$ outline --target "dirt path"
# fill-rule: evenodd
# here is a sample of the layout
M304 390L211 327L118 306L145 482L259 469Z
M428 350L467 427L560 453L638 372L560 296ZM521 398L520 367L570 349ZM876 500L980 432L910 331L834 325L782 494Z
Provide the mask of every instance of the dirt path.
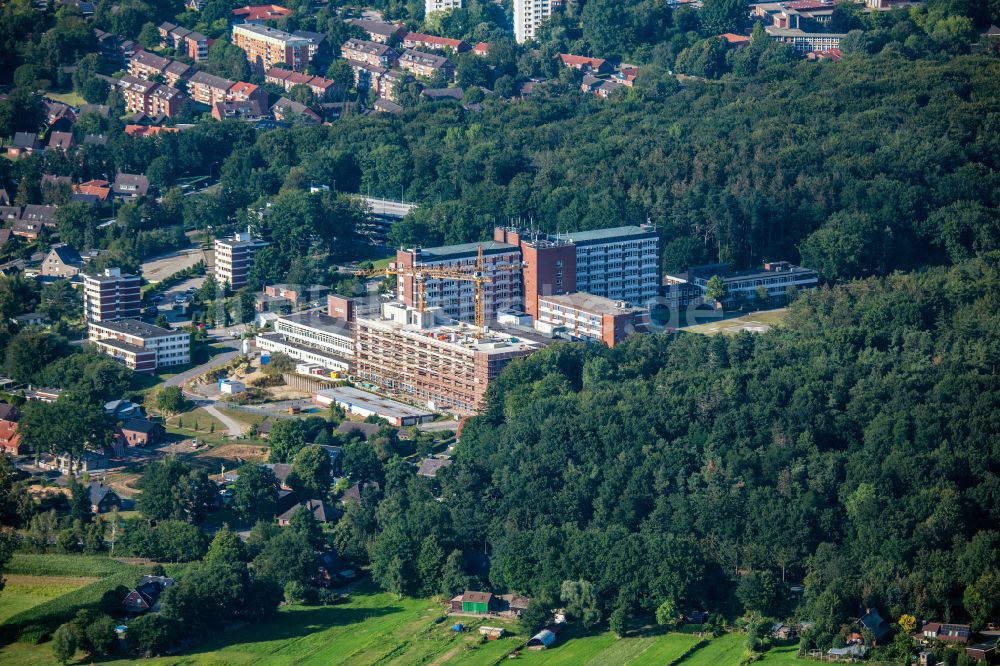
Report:
M247 428L246 424L236 420L216 409L214 405L206 405L202 408L212 416L220 421L227 427L229 435L235 437L241 435Z

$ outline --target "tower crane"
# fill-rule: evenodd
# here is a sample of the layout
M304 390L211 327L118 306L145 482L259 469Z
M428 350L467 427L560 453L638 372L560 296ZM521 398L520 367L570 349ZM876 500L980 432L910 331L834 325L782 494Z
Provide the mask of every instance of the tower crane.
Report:
M393 276L411 277L416 283L418 292L417 305L419 311L424 312L426 305L426 281L432 279L472 282L474 286L474 322L476 329L476 337L480 339L484 337L486 328L485 285L494 281L488 270L495 272L514 272L522 270L521 264L499 264L491 266L484 261L483 246L478 245L475 265L471 268L453 267L440 267L421 265L405 267L360 270L354 271L354 275L361 277Z

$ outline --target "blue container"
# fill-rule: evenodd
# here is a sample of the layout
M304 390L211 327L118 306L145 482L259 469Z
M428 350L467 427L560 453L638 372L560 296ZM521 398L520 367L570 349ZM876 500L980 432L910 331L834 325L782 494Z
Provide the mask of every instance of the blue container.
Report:
M269 364L270 359L269 355L262 355L260 359L260 361L261 365L265 365Z

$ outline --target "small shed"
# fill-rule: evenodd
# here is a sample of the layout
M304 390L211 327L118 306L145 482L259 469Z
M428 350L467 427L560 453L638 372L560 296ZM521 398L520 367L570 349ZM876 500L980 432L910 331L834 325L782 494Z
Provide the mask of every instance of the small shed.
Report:
M462 612L469 613L478 613L485 614L494 609L495 603L493 594L488 592L472 591L465 591L462 597Z
M505 629L503 627L481 626L479 630L480 635L486 636L490 640L497 640L503 637L505 633Z
M219 380L219 389L222 394L226 394L233 395L241 393L246 390L245 384L240 381L226 378Z

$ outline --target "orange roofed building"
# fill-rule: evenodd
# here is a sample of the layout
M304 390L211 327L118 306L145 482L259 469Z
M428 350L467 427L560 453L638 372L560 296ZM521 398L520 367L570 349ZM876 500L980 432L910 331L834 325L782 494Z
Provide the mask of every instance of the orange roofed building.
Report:
M606 71L607 67L607 63L604 59L573 55L569 54L559 54L558 57L565 67L576 69L586 73L600 73Z
M252 6L248 5L232 11L233 15L249 23L280 19L291 14L291 10L285 7L271 4L272 5L260 5Z
M0 403L0 451L12 455L19 455L27 453L27 447L21 443L21 436L18 432L18 425L21 415L20 410L16 407L7 403Z
M110 195L111 189L111 184L108 180L95 179L78 184L73 186L73 191L77 193L93 196L97 197L100 201L106 201Z
M724 33L718 36L730 45L737 48L743 48L750 45L750 37L748 36L731 33Z
M180 129L172 127L150 126L130 124L125 127L125 133L130 136L141 138L151 137L163 133L178 133Z

